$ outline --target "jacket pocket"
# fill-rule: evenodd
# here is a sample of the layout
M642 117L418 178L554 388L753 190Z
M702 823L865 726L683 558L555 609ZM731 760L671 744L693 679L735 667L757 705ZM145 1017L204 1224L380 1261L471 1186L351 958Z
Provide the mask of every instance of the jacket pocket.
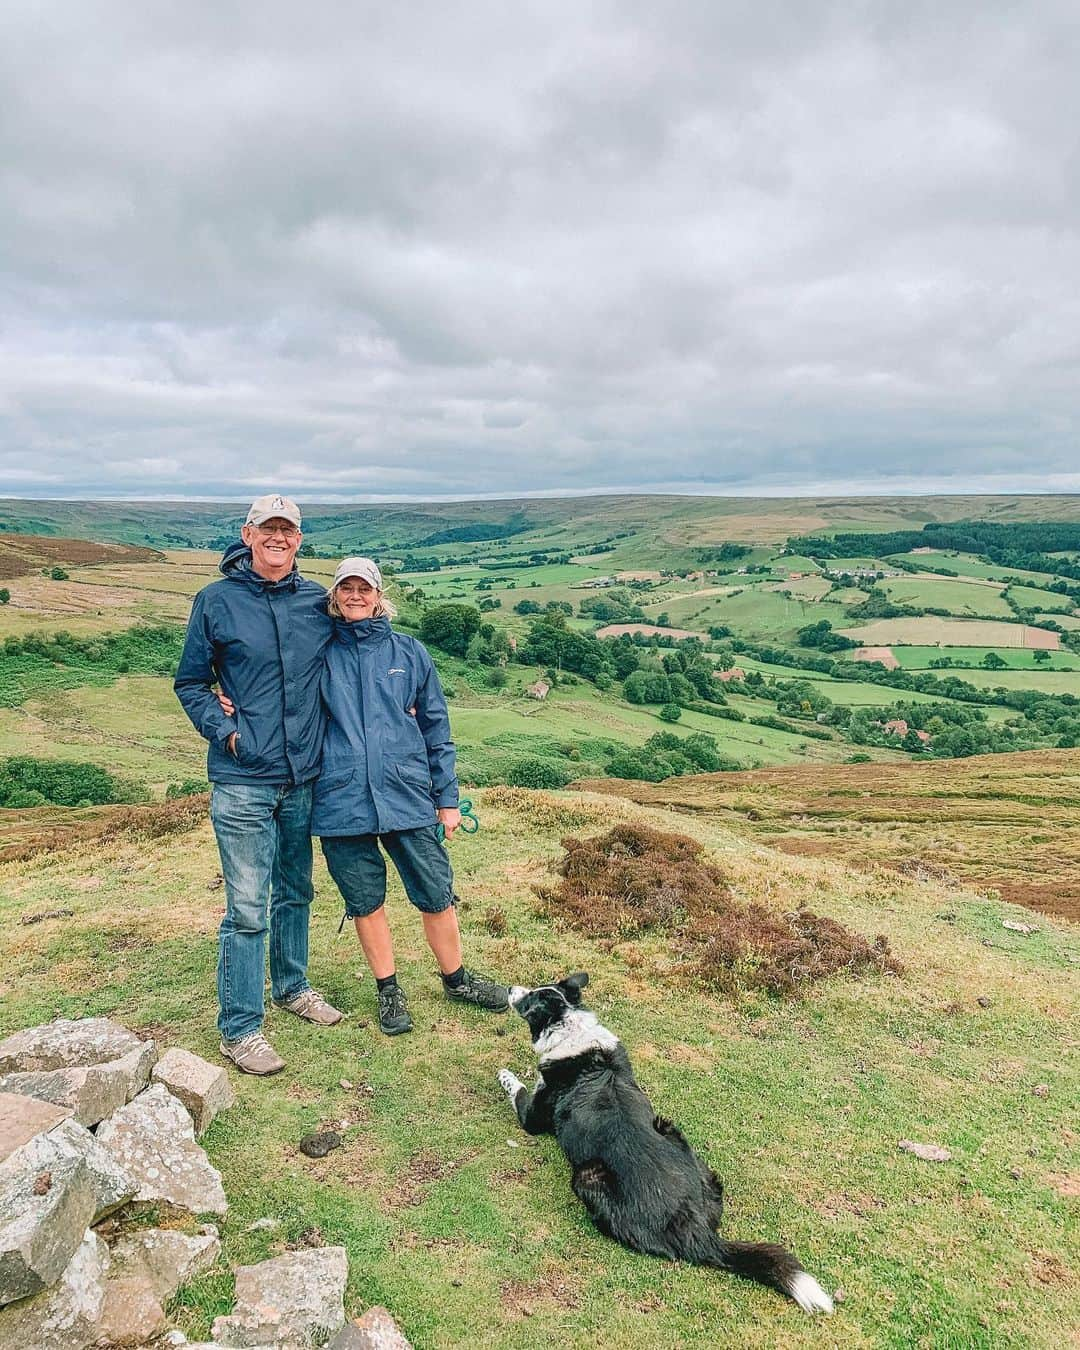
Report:
M394 765L396 774L406 786L426 792L430 792L432 785L430 771L426 765L411 763Z
M319 774L315 784L315 793L320 796L331 794L344 788L355 778L355 766L344 768L332 768Z

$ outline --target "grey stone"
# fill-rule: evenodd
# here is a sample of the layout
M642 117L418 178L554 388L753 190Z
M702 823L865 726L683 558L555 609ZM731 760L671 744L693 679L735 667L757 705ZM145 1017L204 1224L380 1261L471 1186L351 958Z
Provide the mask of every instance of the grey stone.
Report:
M143 1043L139 1049L106 1064L46 1070L13 1072L0 1077L0 1090L22 1094L69 1108L78 1122L87 1127L95 1125L134 1097L146 1085L153 1060L153 1043Z
M121 1108L99 1126L97 1138L104 1147L136 1181L138 1202L162 1203L197 1213L225 1214L228 1208L219 1173L210 1164L203 1150L195 1141L191 1117L179 1101L161 1084L154 1084L130 1103Z
M58 1283L36 1295L0 1310L0 1350L84 1350L99 1339L98 1326L104 1302L105 1283L109 1260L107 1248L92 1230L87 1230L62 1274Z
M111 1247L113 1271L131 1276L140 1275L148 1280L156 1298L164 1303L174 1295L177 1289L214 1264L220 1255L221 1245L215 1229L211 1234L191 1236L173 1230L161 1229L144 1229L122 1237Z
M201 1136L218 1113L234 1104L235 1095L224 1067L212 1064L186 1050L174 1047L166 1051L153 1068L152 1077L155 1082L160 1082L183 1103L192 1117L196 1137Z
M411 1350L411 1344L400 1330L388 1310L380 1306L375 1306L345 1326L326 1344L326 1350Z
M0 1307L39 1293L58 1280L78 1249L94 1213L96 1199L92 1182L82 1157L64 1157L47 1148L47 1134L30 1141L0 1165Z
M34 1097L9 1091L0 1091L0 1164L16 1150L39 1134L47 1131L72 1114L69 1109L35 1099Z
M138 1185L136 1178L105 1148L97 1137L73 1120L66 1120L42 1137L42 1150L47 1147L59 1156L83 1159L95 1197L95 1208L91 1223L95 1224L136 1196Z
M166 1330L167 1325L164 1311L146 1274L126 1274L115 1276L111 1272L107 1281L98 1327L98 1339L110 1347L128 1347L141 1346Z
M320 1346L344 1324L344 1296L348 1267L344 1247L325 1247L292 1252L252 1266L238 1268L236 1275L236 1301L233 1315L216 1318L211 1332L218 1345L237 1347L272 1345L283 1350L303 1350L307 1347Z
M148 1057L152 1065L156 1052L153 1041L142 1041L132 1032L108 1018L59 1019L47 1024L17 1032L0 1042L0 1073L19 1072L46 1072L51 1070L105 1064L138 1052L140 1058Z

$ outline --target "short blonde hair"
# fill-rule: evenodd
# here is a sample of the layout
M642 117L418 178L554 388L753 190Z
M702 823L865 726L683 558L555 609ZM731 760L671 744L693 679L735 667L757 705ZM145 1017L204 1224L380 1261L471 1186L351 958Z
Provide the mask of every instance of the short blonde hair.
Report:
M381 617L392 619L397 616L397 609L393 602L387 597L383 591L379 589L378 596L373 612L372 617L376 618ZM329 593L327 609L330 616L338 618L344 618L336 601L336 592L339 587L334 587Z

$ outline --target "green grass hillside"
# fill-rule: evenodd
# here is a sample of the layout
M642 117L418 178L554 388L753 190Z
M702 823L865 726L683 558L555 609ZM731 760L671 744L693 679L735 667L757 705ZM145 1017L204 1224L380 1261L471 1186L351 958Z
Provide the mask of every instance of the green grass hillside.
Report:
M1061 1347L1076 1316L1077 1076L1068 1052L1079 1012L1076 930L1042 917L1029 937L1001 927L1031 914L951 881L916 882L881 868L853 871L836 859L789 856L762 845L742 821L585 793L551 795L501 788L480 794L481 833L452 844L469 958L483 968L526 983L585 967L594 1008L626 1042L642 1085L726 1180L729 1236L787 1241L841 1302L829 1324L812 1323L782 1298L727 1276L631 1255L596 1233L568 1187L568 1170L553 1139L529 1139L517 1129L494 1075L505 1064L531 1082L531 1052L522 1022L448 1007L442 998L414 916L396 889L390 902L402 976L413 998L416 1033L389 1041L373 1027L373 992L352 933L335 935L341 903L320 866L313 922L312 979L351 1016L329 1032L271 1013L267 1029L291 1067L274 1080L237 1079L240 1105L217 1120L204 1140L231 1200L221 1265L183 1292L172 1311L192 1338L203 1338L232 1291L228 1268L309 1239L345 1244L350 1254L349 1310L385 1303L417 1347L549 1345L640 1346ZM0 1032L60 1015L106 1014L215 1059L213 975L221 894L211 829L204 822L191 831L157 838L121 833L0 866ZM630 818L701 839L739 902L758 902L778 915L806 906L868 935L885 933L907 973L825 981L800 999L717 994L672 983L671 955L662 936L587 938L543 914L531 888L548 880L563 835L592 835ZM344 1147L318 1162L298 1153L300 1135L325 1122L343 1131ZM943 1144L953 1156L946 1164L924 1163L897 1148L901 1139ZM273 1231L246 1231L263 1215L281 1221ZM71 916L23 922L61 907Z

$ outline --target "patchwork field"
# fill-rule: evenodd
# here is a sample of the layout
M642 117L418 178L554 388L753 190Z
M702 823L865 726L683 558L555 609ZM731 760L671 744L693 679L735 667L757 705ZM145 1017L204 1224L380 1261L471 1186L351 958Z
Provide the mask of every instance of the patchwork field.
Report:
M932 616L915 618L878 619L855 627L842 627L840 632L866 645L894 646L934 644L943 647L1017 647L1040 648L1053 651L1060 647L1060 635L1053 631L1022 625L979 620L948 619Z
M1002 587L994 582L928 578L919 576L885 580L878 584L892 603L926 609L940 609L961 617L1010 617L1013 612L1002 597Z

